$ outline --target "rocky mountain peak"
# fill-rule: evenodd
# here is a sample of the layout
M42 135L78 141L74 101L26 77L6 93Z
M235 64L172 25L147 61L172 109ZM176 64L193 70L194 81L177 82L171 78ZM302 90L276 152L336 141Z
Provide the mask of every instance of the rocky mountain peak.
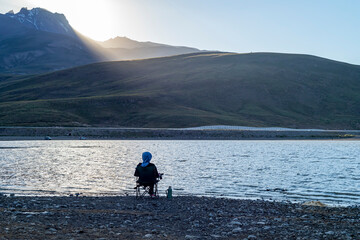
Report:
M13 11L8 12L6 15L11 18L15 19L24 25L30 28L35 28L35 29L49 32L58 33L70 36L75 37L76 35L66 18L63 14L53 13L45 9L39 8L34 8L30 10L26 8L22 8L16 15Z

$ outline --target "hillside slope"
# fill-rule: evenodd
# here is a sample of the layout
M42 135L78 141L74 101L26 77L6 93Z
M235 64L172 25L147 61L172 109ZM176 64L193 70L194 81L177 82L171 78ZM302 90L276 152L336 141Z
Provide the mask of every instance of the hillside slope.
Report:
M360 66L352 65L307 55L264 53L241 54L225 53L198 53L171 57L132 61L98 63L66 70L16 80L12 79L0 81L0 125L73 126L121 126L144 127L184 127L221 124L226 125L271 126L306 128L360 129Z

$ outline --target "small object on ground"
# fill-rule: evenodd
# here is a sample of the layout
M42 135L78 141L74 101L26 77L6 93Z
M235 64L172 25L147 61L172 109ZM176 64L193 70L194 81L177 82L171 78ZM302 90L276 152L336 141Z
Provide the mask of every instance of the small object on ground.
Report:
M327 205L323 203L322 203L319 201L308 201L310 202L306 202L301 205L308 206L315 206L326 207Z
M238 227L237 227L231 231L233 232L231 233L240 233L244 230L242 228Z
M199 236L187 235L186 234L185 239L200 239L200 237Z
M44 140L51 140L53 139L49 136L45 136Z
M78 138L80 139L78 140L86 140L86 137L82 136Z
M170 185L169 187L166 191L167 197L168 199L172 199L172 189Z
M145 234L143 238L153 238L153 235L151 234L146 234L146 236Z

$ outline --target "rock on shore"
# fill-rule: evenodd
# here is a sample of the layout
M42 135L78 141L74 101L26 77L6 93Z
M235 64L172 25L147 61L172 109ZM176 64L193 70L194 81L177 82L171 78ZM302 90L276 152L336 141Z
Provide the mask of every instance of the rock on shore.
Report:
M154 199L146 198L138 200L133 197L0 197L0 239L162 239L358 239L360 235L360 207L323 207L277 202L246 200L240 200L198 197L176 197L171 200L164 198Z

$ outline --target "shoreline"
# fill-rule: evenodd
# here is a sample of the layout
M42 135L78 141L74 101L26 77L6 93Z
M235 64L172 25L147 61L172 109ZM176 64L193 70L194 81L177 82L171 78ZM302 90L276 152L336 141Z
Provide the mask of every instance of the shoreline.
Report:
M73 138L69 138L65 136L58 137L53 137L50 141L76 141L74 140L81 141L132 141L130 140L139 141L154 141L152 140L161 141L218 141L249 141L280 141L359 141L360 138L303 138L249 138L243 139L245 138L239 139L204 139L206 138L200 139L189 139L167 138L103 138L99 137L97 138L91 137L81 140L77 137ZM0 136L0 142L11 141L48 141L41 137L30 137L24 136L4 137Z
M259 200L241 200L205 197L182 196L175 197L171 200L165 198L153 199L147 197L140 199L131 196L123 197L116 196L110 197L13 197L0 197L0 239L45 239L154 239L314 239L356 239L360 231L360 207L325 207L283 202L275 202Z
M344 130L298 130L294 131L288 130L198 130L176 129L144 128L115 128L57 127L0 127L0 141L21 140L44 140L47 135L54 140L77 140L81 137L91 140L318 140L347 139L360 140L360 132L355 130L354 131Z

